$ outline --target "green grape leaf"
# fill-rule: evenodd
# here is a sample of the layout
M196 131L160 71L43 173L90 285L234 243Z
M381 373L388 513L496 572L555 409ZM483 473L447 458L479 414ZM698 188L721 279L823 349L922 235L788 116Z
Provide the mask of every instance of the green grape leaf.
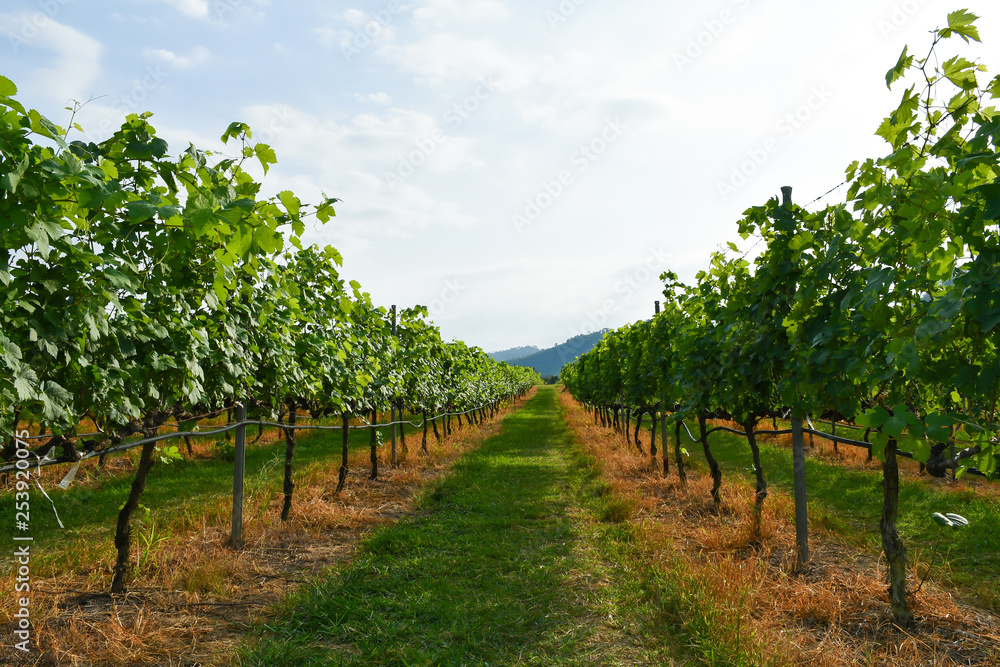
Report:
M265 175L268 173L270 166L277 163L277 157L274 151L268 144L259 143L254 146L253 150L261 165Z
M239 122L232 122L220 138L223 143L228 143L229 138L239 137L241 134L245 134L247 138L252 138L252 133L249 126L245 123Z
M942 37L948 38L954 34L959 36L967 43L971 39L977 42L981 42L978 30L974 24L979 17L971 12L967 9L961 9L948 14L948 28L942 29L937 32Z
M956 56L944 62L942 69L944 76L956 86L965 90L975 89L976 83L975 71L976 65L964 58Z
M886 73L885 78L887 87L891 88L892 84L904 75L906 70L912 65L913 60L913 56L908 54L908 46L904 46L903 50L899 57L895 66Z
M9 98L14 96L17 92L17 87L11 80L3 76L0 76L0 97L4 97Z
M284 207L293 218L298 218L301 205L300 200L295 196L293 192L287 190L279 193L278 197Z

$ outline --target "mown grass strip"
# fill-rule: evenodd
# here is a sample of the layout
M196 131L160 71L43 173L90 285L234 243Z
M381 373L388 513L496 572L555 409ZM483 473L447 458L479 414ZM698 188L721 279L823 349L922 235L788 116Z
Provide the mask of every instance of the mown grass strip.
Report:
M596 474L580 454L559 414L553 388L542 388L523 409L505 419L503 431L457 462L450 475L425 492L416 514L371 537L357 560L293 595L243 655L244 665L521 664L670 664L666 639L648 631L653 617L640 607L649 601L641 583L621 560L606 558L605 546L625 551L632 538L624 524L597 526L580 508L581 498L590 497L592 509L613 518L618 514L611 498L598 498Z

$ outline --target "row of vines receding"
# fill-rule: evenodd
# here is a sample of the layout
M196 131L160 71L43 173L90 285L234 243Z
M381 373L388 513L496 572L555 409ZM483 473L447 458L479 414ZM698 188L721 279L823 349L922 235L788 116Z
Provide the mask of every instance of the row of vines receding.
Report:
M609 332L597 347L562 369L563 381L576 398L596 408L595 419L626 422L628 412L669 412L679 437L683 419L696 419L702 427L700 440L712 473L716 503L722 477L705 436L707 418L729 418L743 427L754 455L758 507L767 490L754 433L760 420L774 416L815 417L849 422L863 430L874 456L883 462L884 496L880 527L894 618L903 624L913 618L907 604L906 549L896 530L899 449L904 441L931 476L960 475L970 470L992 477L997 476L997 413L1000 385L997 326L1000 322L1000 118L992 104L1000 95L1000 77L989 78L983 65L960 56L942 56L945 40L980 41L974 15L964 10L949 14L947 27L934 31L931 46L921 58L905 50L885 76L889 88L905 86L900 104L876 130L890 146L884 157L852 163L846 171L846 202L812 211L792 203L789 195L746 210L738 225L741 238L757 237L764 248L751 264L731 242L732 255L716 252L694 285L682 285L671 271L664 274L664 308L655 317ZM670 463L664 446L665 473Z
M76 463L83 457L121 449L137 437L149 438L168 426L192 432L202 419L246 405L249 419L295 425L296 413L348 421L388 410L421 414L478 409L481 417L540 380L534 370L509 367L460 342L445 342L421 306L391 312L375 305L357 282L345 282L337 272L342 258L334 248L305 247L301 239L309 218L322 225L334 217L334 197L310 207L288 190L267 198L253 173L266 175L277 159L270 146L252 141L251 127L233 122L221 137L232 156L189 148L173 158L146 113L129 115L119 131L101 144L69 139L79 126L64 129L17 101L15 84L0 76L0 432L2 461ZM118 516L113 592L123 592L129 562L130 522L153 464L183 455L175 445L144 443L134 482ZM283 519L288 519L293 491L294 431L287 427ZM10 485L18 497L27 492L33 471L21 469ZM343 461L338 492L346 479L348 429L344 430Z

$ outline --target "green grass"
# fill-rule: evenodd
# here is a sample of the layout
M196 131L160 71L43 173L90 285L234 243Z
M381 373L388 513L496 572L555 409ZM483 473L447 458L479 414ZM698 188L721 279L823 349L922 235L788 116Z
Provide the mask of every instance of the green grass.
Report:
M523 409L505 418L503 431L458 461L449 475L424 492L413 515L369 538L356 561L342 566L290 596L241 654L244 665L561 665L670 664L677 654L711 664L761 664L715 641L710 611L687 623L693 609L710 609L711 600L692 601L689 583L678 584L680 573L656 573L643 562L644 548L629 518L633 512L632 502L616 496L601 479L596 463L583 455L562 420L554 388L542 387Z
M1000 612L1000 504L995 499L977 498L973 490L962 485L945 487L925 477L916 479L903 476L900 482L898 529L911 555L926 563L938 541L943 545L930 574L932 579L952 587L970 603ZM813 526L820 524L839 538L876 556L881 552L879 525L882 509L882 476L880 471L856 470L812 458L807 455L806 468L810 521ZM710 434L711 447L725 475L737 475L749 480L753 478L751 453L745 438L722 432ZM791 449L761 442L761 461L768 483L791 494L793 489ZM938 526L930 517L935 512L961 514L971 521L969 527L958 530ZM699 447L692 448L685 433L682 438L696 468L707 469Z

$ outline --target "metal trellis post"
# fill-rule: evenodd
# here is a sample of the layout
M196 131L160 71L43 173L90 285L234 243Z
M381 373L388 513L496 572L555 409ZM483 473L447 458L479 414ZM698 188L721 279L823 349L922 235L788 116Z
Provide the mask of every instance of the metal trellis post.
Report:
M391 399L390 412L390 421L392 424L390 428L391 438L391 464L393 467L397 466L397 435L395 421L396 423L396 412L394 398ZM396 305L391 305L391 333L392 337L396 337Z
M246 426L241 423L246 420L247 410L245 401L236 405L236 420L242 424L235 429L235 451L233 489L232 531L230 547L237 549L242 546L243 510L245 463L245 446Z
M805 461L804 442L802 421L803 415L801 411L795 410L791 416L794 488L796 539L799 564L804 564L809 561L808 542L807 491L805 472ZM782 205L787 208L792 207L792 186L782 186L781 190L782 196Z

